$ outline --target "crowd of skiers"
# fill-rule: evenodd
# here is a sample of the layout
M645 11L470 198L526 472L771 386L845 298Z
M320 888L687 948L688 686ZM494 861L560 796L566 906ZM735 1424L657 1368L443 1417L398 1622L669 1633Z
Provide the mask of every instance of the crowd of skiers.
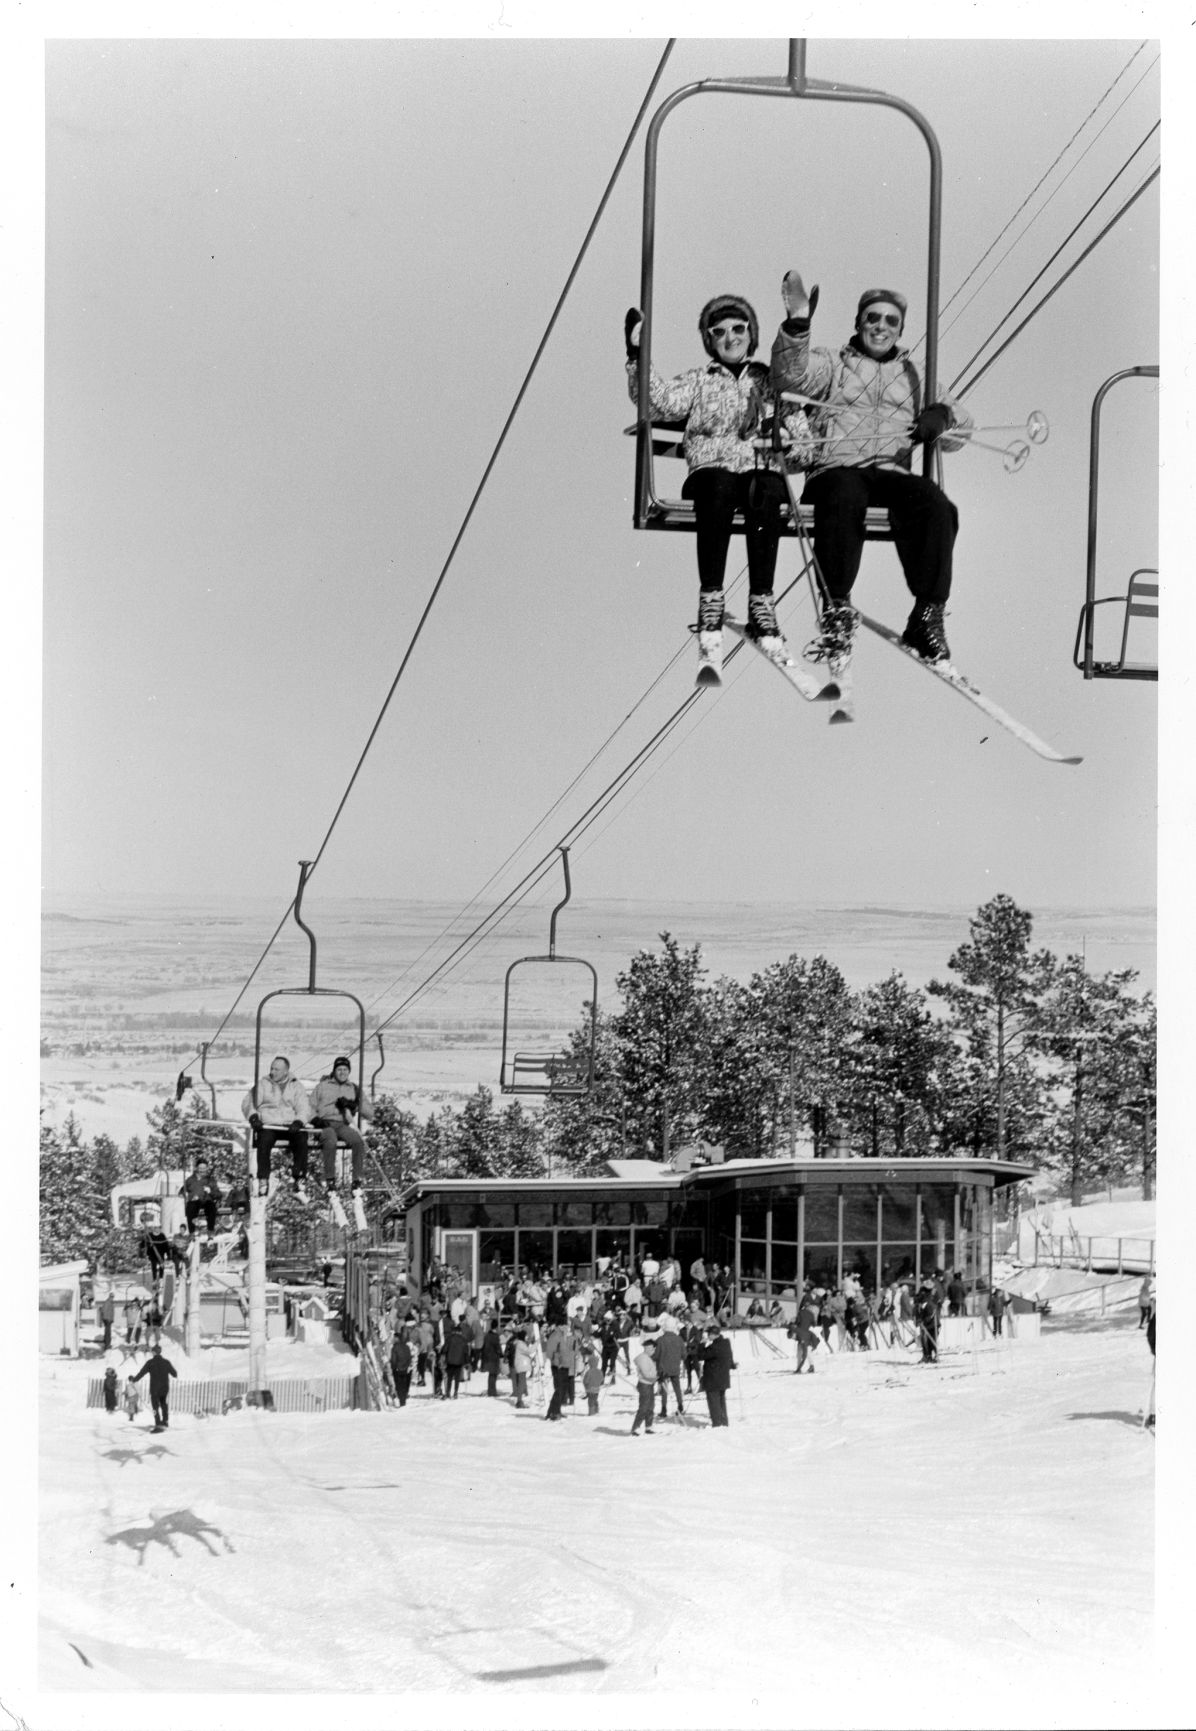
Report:
M820 1343L829 1347L833 1330L837 1349L868 1350L877 1346L920 1346L923 1362L937 1361L940 1321L944 1311L951 1317L965 1316L968 1288L959 1271L934 1270L915 1282L912 1278L896 1280L876 1294L867 1293L856 1275L846 1274L841 1285L832 1288L805 1282L789 1333L798 1343L797 1373L814 1371L812 1356ZM1010 1300L999 1286L988 1295L987 1312L994 1334L1001 1335Z
M647 1257L632 1271L611 1263L598 1282L566 1282L525 1272L507 1280L496 1306L482 1305L451 1272L434 1265L421 1299L393 1295L381 1318L379 1330L392 1393L402 1407L413 1390L427 1389L429 1398L454 1399L472 1375L486 1376L486 1396L498 1399L500 1378L508 1381L513 1407L528 1410L532 1383L547 1396L546 1422L559 1422L584 1393L587 1417L599 1415L602 1390L616 1386L621 1374L636 1387L638 1410L630 1434L652 1430L655 1416L668 1417L671 1393L674 1412L684 1420L686 1397L702 1392L712 1426L727 1425L726 1396L735 1362L716 1305L727 1306L730 1288L723 1269L695 1263L686 1296L676 1260Z

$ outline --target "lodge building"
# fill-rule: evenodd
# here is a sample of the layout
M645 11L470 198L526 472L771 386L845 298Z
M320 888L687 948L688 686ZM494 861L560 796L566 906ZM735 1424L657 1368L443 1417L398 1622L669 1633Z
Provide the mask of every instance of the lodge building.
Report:
M619 1255L628 1266L647 1251L675 1255L685 1273L698 1255L733 1270L737 1303L758 1296L793 1303L804 1278L832 1287L854 1272L868 1290L937 1269L958 1269L973 1292L987 1292L992 1279L994 1203L1000 1192L1032 1176L1032 1167L987 1159L720 1159L716 1150L709 1164L690 1164L682 1157L671 1168L648 1160L612 1160L607 1175L581 1178L418 1180L404 1195L409 1270L421 1287L433 1258L460 1269L475 1292L498 1282L503 1269L541 1269L568 1280L593 1278L604 1260Z

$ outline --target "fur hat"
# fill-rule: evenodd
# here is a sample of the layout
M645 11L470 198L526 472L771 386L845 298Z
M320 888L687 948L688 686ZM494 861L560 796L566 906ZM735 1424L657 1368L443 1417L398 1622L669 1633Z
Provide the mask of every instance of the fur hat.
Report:
M903 326L907 315L908 303L905 297L898 292L883 288L872 288L864 292L860 297L857 308L856 323L858 328L867 306L883 301L893 304L900 313Z
M701 310L698 327L705 351L713 358L714 352L709 334L710 327L720 315L729 314L745 319L749 328L748 355L753 354L759 343L759 325L755 310L745 298L732 294L723 294L710 299Z

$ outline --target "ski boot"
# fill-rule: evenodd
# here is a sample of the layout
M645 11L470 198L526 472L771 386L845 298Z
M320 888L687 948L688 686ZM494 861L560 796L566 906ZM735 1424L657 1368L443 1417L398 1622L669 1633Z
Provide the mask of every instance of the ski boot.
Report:
M803 653L805 660L825 663L833 676L841 673L850 659L854 637L858 622L858 615L847 601L827 603L822 612L819 635L808 644Z
M304 1180L297 1180L293 1186L293 1193L296 1198L306 1206L309 1202L310 1198Z
M749 596L747 634L761 652L780 667L786 665L789 659L786 643L778 628L774 600L771 593L760 593Z
M914 605L900 640L904 646L913 651L928 663L940 663L950 660L950 652L945 635L944 620L944 603L919 602Z
M701 590L699 600L699 615L696 629L699 643L699 663L695 684L699 686L720 687L722 682L722 664L724 597L723 590Z

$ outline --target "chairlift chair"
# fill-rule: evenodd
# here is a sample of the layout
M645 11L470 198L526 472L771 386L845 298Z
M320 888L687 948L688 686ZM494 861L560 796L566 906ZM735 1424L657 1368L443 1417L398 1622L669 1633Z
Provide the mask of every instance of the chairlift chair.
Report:
M680 498L661 498L656 487L654 458L681 455L680 434L675 425L653 424L649 399L654 282L657 162L659 135L665 119L679 104L692 96L709 93L872 104L893 108L909 117L924 138L930 156L926 313L925 402L934 402L936 393L941 235L941 154L935 134L920 112L902 99L867 88L808 79L805 72L805 41L791 38L787 73L783 76L700 81L677 89L655 112L646 136L640 302L643 318L639 349L640 362L636 424L627 430L636 437L633 525L638 529L696 531L693 503ZM813 527L813 507L797 503L791 505L780 533L807 538ZM865 534L870 540L892 540L887 511L872 507L867 511ZM942 462L936 446L923 450L923 473L939 480ZM735 513L734 532L743 532L742 513Z
M505 1095L538 1096L556 1098L581 1098L592 1092L595 1056L598 981L594 965L582 958L556 954L556 917L572 896L567 847L560 846L565 882L565 897L551 910L548 954L522 957L508 967L505 978L500 1090ZM588 1041L583 1051L572 1053L557 1049L515 1051L511 1011L516 1000L511 984L519 970L546 966L559 969L583 970L588 991Z
M1086 592L1079 618L1072 662L1087 680L1099 678L1158 680L1157 650L1154 659L1130 658L1131 632L1135 638L1135 649L1141 638L1142 627L1133 630L1133 620L1158 620L1158 568L1139 568L1130 575L1125 594L1096 597L1096 579L1101 411L1107 394L1119 382L1134 377L1159 378L1158 365L1126 368L1110 376L1099 388L1093 402L1091 417ZM1117 660L1097 659L1095 648L1095 609L1112 604L1123 608L1120 651Z

